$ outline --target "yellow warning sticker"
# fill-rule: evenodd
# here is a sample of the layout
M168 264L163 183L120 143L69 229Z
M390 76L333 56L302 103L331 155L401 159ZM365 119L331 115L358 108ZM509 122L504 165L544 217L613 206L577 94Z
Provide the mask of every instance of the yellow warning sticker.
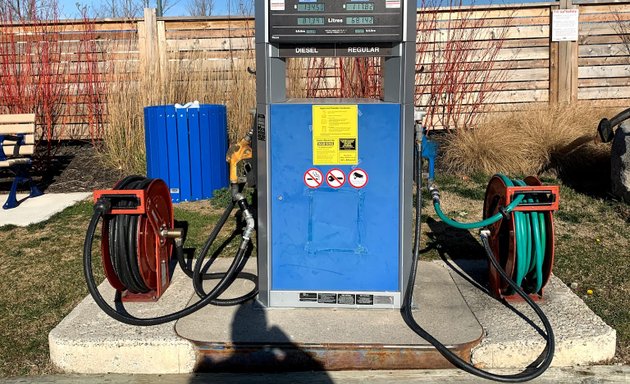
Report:
M358 165L358 105L313 105L312 109L313 121L313 165Z

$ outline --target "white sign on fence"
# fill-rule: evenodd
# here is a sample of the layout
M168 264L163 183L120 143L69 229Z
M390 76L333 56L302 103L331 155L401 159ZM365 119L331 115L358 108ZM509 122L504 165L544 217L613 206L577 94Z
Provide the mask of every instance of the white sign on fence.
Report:
M577 41L578 37L578 29L579 9L561 9L552 11L552 41Z

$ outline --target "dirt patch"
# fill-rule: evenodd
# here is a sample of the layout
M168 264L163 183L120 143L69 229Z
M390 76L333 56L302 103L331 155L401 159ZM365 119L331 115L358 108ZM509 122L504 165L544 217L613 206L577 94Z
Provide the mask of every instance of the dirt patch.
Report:
M73 141L60 144L54 156L49 160L39 157L35 159L32 174L39 187L46 193L90 192L96 189L111 188L123 176L122 172L107 165L101 160L97 152L90 143ZM0 173L0 193L8 193L13 177L6 169Z

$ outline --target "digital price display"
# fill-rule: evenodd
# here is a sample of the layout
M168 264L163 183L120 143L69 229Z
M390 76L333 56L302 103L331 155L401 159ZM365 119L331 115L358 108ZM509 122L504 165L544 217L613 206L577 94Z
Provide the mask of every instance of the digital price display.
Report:
M296 8L298 12L324 12L325 10L325 4L321 3L299 3L301 4L297 4L297 8Z
M267 6L268 39L272 43L302 44L341 43L397 43L403 40L403 7L408 6L409 1L399 0L283 0L266 0Z
M347 17L345 22L349 25L369 25L374 24L374 17Z
M320 17L301 17L297 18L297 25L303 26L320 25L324 25L324 18Z
M354 2L352 3L346 3L345 7L346 11L374 11L374 3L358 2Z

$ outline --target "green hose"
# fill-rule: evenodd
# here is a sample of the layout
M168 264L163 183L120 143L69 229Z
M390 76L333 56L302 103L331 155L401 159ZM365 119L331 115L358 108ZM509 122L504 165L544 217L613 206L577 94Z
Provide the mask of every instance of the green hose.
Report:
M543 282L543 271L542 271L547 243L546 234L546 221L543 213L535 212L519 212L514 212L514 229L516 240L516 275L514 279L518 286L522 286L523 280L536 283L531 287L523 287L529 293L540 292ZM486 227L496 223L502 219L504 214L510 213L522 202L533 204L538 203L536 195L518 195L503 211L481 221L468 223L461 223L446 216L441 208L438 189L432 189L433 203L436 213L441 220L452 227L465 230ZM501 174L496 174L508 186L527 186L522 180L513 180Z

